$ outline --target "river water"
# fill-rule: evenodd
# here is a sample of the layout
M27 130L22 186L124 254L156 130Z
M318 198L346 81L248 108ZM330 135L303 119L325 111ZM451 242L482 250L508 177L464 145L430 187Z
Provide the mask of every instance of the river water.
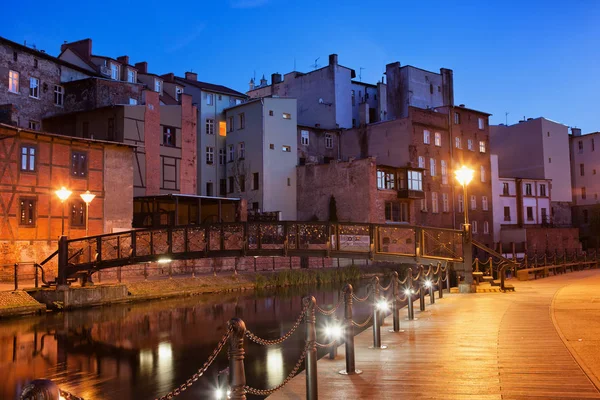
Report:
M319 305L325 308L337 304L341 295L339 287L331 287L283 289L260 292L244 292L160 300L143 303L123 304L9 320L0 322L0 399L18 399L24 386L34 378L48 378L54 380L61 388L85 399L151 399L163 395L184 382L202 366L226 330L228 320L233 317L242 318L250 330L260 337L271 339L278 338L290 329L301 311L303 295L310 294L315 296ZM302 324L297 332L282 345L263 347L245 340L246 356L245 362L247 385L261 389L276 386L289 374L304 347L304 332ZM177 399L215 399L219 372L227 367L227 345L205 375ZM365 320L369 312L368 305L355 303L354 320L359 322ZM317 315L318 342L328 342L323 333L325 324L330 323L329 318ZM364 295L365 288L357 290L357 295ZM343 306L336 314L343 318ZM326 351L321 349L318 355L323 356Z

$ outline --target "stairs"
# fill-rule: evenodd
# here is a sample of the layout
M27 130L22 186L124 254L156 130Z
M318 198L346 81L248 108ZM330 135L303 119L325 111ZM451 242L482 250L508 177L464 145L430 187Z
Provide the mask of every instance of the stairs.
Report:
M493 276L483 275L481 278L482 283L479 284L477 288L477 292L514 291L515 289L513 285L504 282L504 286L502 289L502 282L500 279L494 280ZM500 272L505 270L505 266L499 267L503 264L507 264L511 266L517 267L519 264L512 260L505 257L501 254L494 250L475 240L472 240L472 244L477 247L500 260L498 271L500 276Z

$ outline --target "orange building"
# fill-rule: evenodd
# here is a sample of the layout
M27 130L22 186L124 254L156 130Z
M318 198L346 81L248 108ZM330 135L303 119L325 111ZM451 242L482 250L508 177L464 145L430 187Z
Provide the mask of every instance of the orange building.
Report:
M133 146L125 144L65 136L18 128L0 123L0 265L6 270L14 263L40 262L57 249L57 239L62 233L71 238L86 235L86 222L89 222L89 235L108 233L121 229L130 229L133 210ZM73 192L63 204L55 191L63 187ZM80 195L88 191L96 195L89 205L89 216L86 205ZM47 271L52 278L54 271Z

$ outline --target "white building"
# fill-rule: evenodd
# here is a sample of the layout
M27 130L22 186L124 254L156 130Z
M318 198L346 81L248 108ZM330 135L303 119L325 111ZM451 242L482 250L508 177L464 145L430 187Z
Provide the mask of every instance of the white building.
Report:
M278 213L279 220L296 220L297 214L296 177L297 155L297 101L292 98L261 98L225 109L227 124L226 148L227 180L224 188L229 196L246 199L250 210L256 213Z

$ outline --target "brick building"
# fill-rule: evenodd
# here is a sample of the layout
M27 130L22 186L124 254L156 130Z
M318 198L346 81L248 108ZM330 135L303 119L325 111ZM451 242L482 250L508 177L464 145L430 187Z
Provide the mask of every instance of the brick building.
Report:
M298 165L314 163L328 163L333 160L339 160L341 156L340 153L340 140L341 130L329 130L307 126L297 125L297 132Z
M18 128L0 123L0 210L1 214L0 245L3 264L31 261L39 262L56 250L57 240L61 234L63 206L54 192L64 186L73 192L64 205L64 234L70 237L85 236L86 217L89 217L89 235L109 233L116 229L130 229L133 209L133 146L96 140L70 137ZM89 216L86 216L86 207L79 195L87 190L96 195L89 207Z

